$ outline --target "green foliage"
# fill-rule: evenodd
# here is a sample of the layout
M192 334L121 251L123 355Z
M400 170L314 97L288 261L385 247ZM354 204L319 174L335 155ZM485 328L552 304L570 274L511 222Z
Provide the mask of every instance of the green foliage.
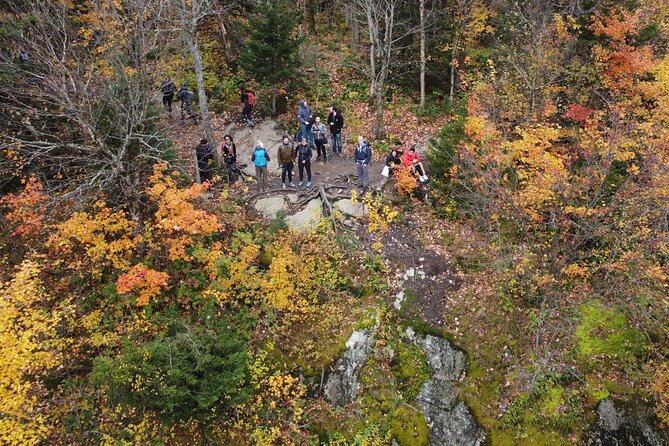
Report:
M612 357L618 357L623 360L627 359L631 360L644 355L646 350L646 345L639 331L629 326L627 318L621 310L606 308L596 301L581 305L581 323L575 333L578 340L578 349L580 354L589 357L603 354Z
M430 372L427 363L427 358L424 352L419 348L413 344L409 344L404 342L399 342L392 345L396 350L397 357L392 366L393 373L397 379L398 383L398 388L406 401L411 401L416 398L422 386L430 377Z
M207 417L217 407L228 407L246 401L250 394L247 378L247 363L246 344L226 319L215 320L208 315L204 325L193 325L179 321L172 324L167 333L145 343L137 345L127 344L116 358L102 357L95 359L91 382L108 392L110 403L133 407L142 410L154 410L167 421L175 421Z
M278 84L295 77L298 69L298 50L302 39L295 36L293 32L299 21L299 16L280 2L264 1L257 5L248 25L249 37L241 51L238 60L239 65L261 83Z
M430 167L435 184L442 190L448 190L451 186L451 171L456 155L457 147L464 135L464 124L466 116L466 109L462 104L454 115L452 120L447 123L442 129L438 138L430 141L426 157Z

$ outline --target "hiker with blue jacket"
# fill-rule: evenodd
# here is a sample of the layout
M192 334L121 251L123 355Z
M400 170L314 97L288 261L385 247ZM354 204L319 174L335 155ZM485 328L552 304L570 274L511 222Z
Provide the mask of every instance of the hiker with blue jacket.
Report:
M372 154L370 145L366 142L362 136L358 136L358 141L354 153L354 159L357 166L358 185L363 193L367 190L369 183L369 174L368 176L369 165L371 161Z
M261 190L265 190L267 187L267 180L268 170L267 166L270 159L270 157L267 151L264 147L262 142L258 140L258 144L251 155L251 159L255 166L256 179L257 179L259 186Z
M307 182L306 186L309 187L311 186L311 163L312 151L311 147L308 143L306 137L302 137L299 143L295 149L297 157L298 163L298 168L299 178L298 187L301 187L303 183L303 178L304 168L307 172Z
M306 99L304 99L300 102L297 114L297 118L300 128L302 136L306 136L308 139L310 144L313 144L313 141L311 133L311 127L313 123L313 113L312 109L308 105Z

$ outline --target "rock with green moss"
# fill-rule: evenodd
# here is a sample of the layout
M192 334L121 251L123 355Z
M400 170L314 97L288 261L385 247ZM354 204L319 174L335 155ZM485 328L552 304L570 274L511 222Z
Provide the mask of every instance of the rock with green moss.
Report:
M478 446L482 444L485 438L485 433L478 424L463 402L458 402L456 384L465 372L466 366L466 357L464 352L453 348L448 340L430 335L423 338L416 336L410 327L407 331L408 337L426 353L428 366L431 373L431 378L423 384L416 399L427 420L430 431L430 444L434 446Z

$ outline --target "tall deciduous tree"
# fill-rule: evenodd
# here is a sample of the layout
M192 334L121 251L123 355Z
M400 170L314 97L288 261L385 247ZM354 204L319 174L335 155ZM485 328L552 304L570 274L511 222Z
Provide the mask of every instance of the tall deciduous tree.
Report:
M276 100L278 87L294 76L298 66L298 51L301 38L294 36L294 31L299 19L298 15L287 9L283 4L269 1L264 1L257 5L254 13L249 22L250 36L240 54L238 61L241 67L259 81L270 85L272 94L272 113L276 114Z
M407 35L401 31L404 27L398 18L398 12L404 0L352 0L352 4L356 11L357 19L363 21L366 26L366 35L369 47L369 64L367 68L367 72L370 84L370 103L374 104L376 113L375 138L380 139L385 138L383 101L385 89L390 73L392 64L398 49L396 44Z
M204 68L198 42L197 29L203 19L215 13L214 8L213 0L176 0L182 35L184 40L193 60L193 64L196 77L199 107L207 139L216 147L214 134L211 124L204 79ZM217 152L217 157L220 162L221 154Z

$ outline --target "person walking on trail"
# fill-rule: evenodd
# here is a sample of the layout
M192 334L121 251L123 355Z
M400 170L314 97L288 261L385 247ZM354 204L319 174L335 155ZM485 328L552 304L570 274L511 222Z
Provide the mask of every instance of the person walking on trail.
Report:
M167 108L169 113L173 112L172 111L172 103L174 98L174 94L176 89L175 85L168 76L164 76L163 81L160 88L162 92L163 96L163 105Z
M213 158L213 150L207 139L201 139L200 144L196 146L195 151L196 152L197 166L199 171L200 179L200 183L204 183L206 181L212 181L211 169L211 165Z
M187 88L187 84L185 82L180 88L177 93L177 97L181 103L181 120L188 119L192 119L197 123L196 117L192 110L192 105L194 97L194 93Z
M362 136L358 136L358 143L356 146L354 154L354 159L357 166L358 186L364 194L367 190L369 183L369 174L368 176L369 165L371 161L372 154L370 145L366 142Z
M419 156L415 151L415 147L411 147L408 152L404 156L404 165L412 169L412 171L417 172L420 182L426 182L428 179L425 172L422 162Z
M341 134L344 123L343 117L336 107L332 106L329 110L328 120L329 128L331 136L332 144L332 148L333 154L342 157L342 138Z
M243 104L242 115L246 121L248 126L254 127L254 123L252 115L253 108L256 102L256 93L242 85L240 88L241 93L240 100Z
M262 142L258 140L258 144L253 153L251 157L253 164L254 162L256 176L260 189L264 191L267 187L267 180L268 170L267 165L270 160L270 157L267 151L264 147Z
M221 145L221 152L225 161L228 166L233 165L237 162L237 157L236 146L231 135L227 134L224 136L224 140Z
M303 99L300 103L297 113L297 119L300 126L301 136L305 137L311 140L310 132L310 128L312 124L313 114L312 109L308 105L306 99Z
M282 188L286 189L286 175L291 187L295 187L293 180L293 171L295 155L295 152L290 142L290 138L284 134L282 143L278 150L278 162L281 169Z
M301 187L304 179L303 175L305 168L307 173L307 181L306 186L309 187L311 186L311 181L312 177L311 172L311 166L312 148L308 143L306 137L303 136L300 142L297 146L295 150L297 156L298 164L299 181L298 186Z
M316 160L322 159L327 162L327 153L325 149L325 146L327 142L327 130L325 125L321 121L320 117L316 117L314 123L311 128L311 133L316 146L317 152L317 156Z

